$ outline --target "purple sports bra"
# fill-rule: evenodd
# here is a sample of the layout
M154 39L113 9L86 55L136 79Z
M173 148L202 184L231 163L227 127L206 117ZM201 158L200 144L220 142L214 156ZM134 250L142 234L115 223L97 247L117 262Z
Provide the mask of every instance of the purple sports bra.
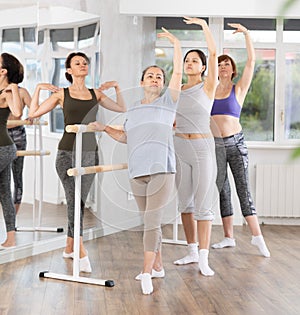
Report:
M235 85L233 85L230 95L226 98L222 99L215 99L213 105L211 113L211 116L216 115L228 115L239 118L241 113L241 107L237 101L235 94Z

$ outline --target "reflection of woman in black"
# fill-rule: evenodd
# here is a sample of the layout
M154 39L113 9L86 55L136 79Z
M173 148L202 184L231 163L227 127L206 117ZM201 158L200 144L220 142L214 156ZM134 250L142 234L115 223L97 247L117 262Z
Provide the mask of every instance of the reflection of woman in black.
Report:
M13 199L16 211L16 215L18 212L21 204L23 193L23 174L24 156L19 156L12 162L12 170L14 186L14 190ZM8 125L8 133L16 145L17 150L26 150L27 141L26 136L26 131L24 125L20 126ZM26 104L29 108L31 101L31 97L28 91L24 87L19 87L19 92L21 100L22 108L23 111ZM18 120L22 117L17 117L11 114L10 113L9 120Z
M15 57L6 53L2 53L0 59L0 200L3 212L7 234L6 240L0 246L0 250L15 247L15 221L16 215L11 193L11 163L16 157L16 146L8 134L7 127L7 120L10 113L17 117L22 116L22 107L17 84L23 81L23 67Z
M50 84L38 84L32 98L32 102L30 106L29 117L34 118L39 117L55 108L58 104L62 107L64 115L64 121L65 125L84 124L95 121L98 109L98 104L107 109L118 112L124 112L126 108L122 98L118 84L114 81L106 82L98 89L88 89L85 84L85 79L88 74L89 66L89 59L84 53L78 52L69 54L65 62L66 72L66 78L71 84L68 88L60 89ZM65 258L73 258L74 228L75 194L75 184L74 177L70 177L66 174L68 169L74 167L74 144L76 135L64 132L63 136L59 143L56 164L56 169L63 185L67 202L68 216L68 230L66 246L62 256ZM83 215L84 205L95 175L91 174L82 177L81 197L82 197L81 207L80 248L80 271L87 272L91 272L91 268L87 253L83 245L82 235L83 231ZM98 155L96 138L94 133L83 133L82 160L81 164L83 167L90 166L98 165ZM41 90L47 90L55 92L39 106L39 94ZM107 97L102 91L113 87L115 88L117 101L116 102Z

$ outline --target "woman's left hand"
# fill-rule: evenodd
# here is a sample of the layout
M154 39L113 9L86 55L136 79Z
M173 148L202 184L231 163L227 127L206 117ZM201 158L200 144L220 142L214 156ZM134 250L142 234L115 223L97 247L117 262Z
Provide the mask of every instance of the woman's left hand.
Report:
M101 85L98 89L98 90L102 91L107 90L111 88L118 88L119 86L117 81L109 81L105 82L102 84Z
M178 40L174 35L164 28L162 27L163 32L162 33L158 33L157 36L159 38L166 38L174 45L175 42L178 42Z
M241 32L241 33L246 34L248 31L248 29L244 26L238 23L228 23L227 25L233 28L237 28L236 29L233 33L233 34Z

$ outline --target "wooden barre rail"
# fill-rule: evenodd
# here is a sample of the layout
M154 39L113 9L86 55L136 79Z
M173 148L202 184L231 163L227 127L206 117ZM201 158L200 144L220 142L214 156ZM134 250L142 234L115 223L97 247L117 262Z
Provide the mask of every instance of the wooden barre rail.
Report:
M19 157L24 156L39 156L50 155L50 151L40 150L42 151L27 151L19 150L21 151L17 151L16 155Z
M33 120L32 122L28 120L8 120L7 122L7 126L14 126L31 125L48 125L48 123L47 121Z
M97 132L92 126L86 125L67 125L65 129L66 129L66 132L70 133L74 133L83 132L81 133L90 132ZM123 128L123 126L121 125L109 125L110 127L120 130L124 129Z
M74 168L68 169L67 174L70 176L75 176L87 174L92 174L96 173L112 171L117 170L127 169L128 167L127 163L122 163L124 164L106 165L101 165L85 167L78 168L80 169Z

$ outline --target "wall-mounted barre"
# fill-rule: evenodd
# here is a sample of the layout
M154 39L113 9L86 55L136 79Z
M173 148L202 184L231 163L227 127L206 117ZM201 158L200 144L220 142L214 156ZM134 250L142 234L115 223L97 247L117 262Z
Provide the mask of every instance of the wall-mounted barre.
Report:
M48 125L48 123L47 121L35 120L32 121L28 120L8 120L7 122L7 126L14 126L31 125Z
M38 151L34 150L30 150L26 151L27 150L22 151L24 150L20 150L18 151L17 151L16 155L20 157L23 156L41 156L50 155L51 152L46 150L42 150Z
M98 165L94 166L84 167L78 168L80 169L74 168L68 169L67 174L70 176L75 176L87 174L92 174L96 173L112 171L117 170L127 169L128 167L127 163L122 163L124 164L105 165Z

